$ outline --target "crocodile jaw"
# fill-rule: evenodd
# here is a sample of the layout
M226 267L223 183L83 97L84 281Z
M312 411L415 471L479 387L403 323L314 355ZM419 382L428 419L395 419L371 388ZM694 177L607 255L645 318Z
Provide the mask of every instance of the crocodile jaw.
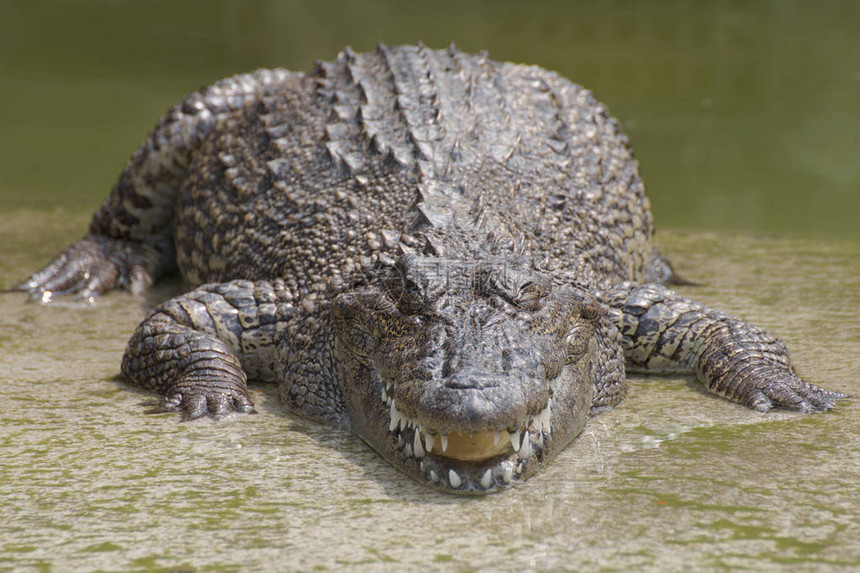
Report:
M555 399L551 397L542 411L523 422L515 429L472 433L450 432L433 432L423 426L419 420L404 415L397 409L396 402L383 389L383 396L389 408L389 430L397 437L397 450L404 463L408 465L416 464L425 481L436 486L461 493L487 493L510 486L514 481L527 477L524 472L543 458L544 448L552 438L551 417Z
M589 415L593 385L588 377L581 376L583 368L567 367L559 377L552 381L550 397L541 411L527 416L516 428L483 431L475 433L441 432L422 423L420 419L402 414L389 390L377 379L377 401L373 417L379 421L368 425L357 419L352 426L361 438L397 468L419 482L455 494L486 494L500 491L528 478L573 440L582 430Z

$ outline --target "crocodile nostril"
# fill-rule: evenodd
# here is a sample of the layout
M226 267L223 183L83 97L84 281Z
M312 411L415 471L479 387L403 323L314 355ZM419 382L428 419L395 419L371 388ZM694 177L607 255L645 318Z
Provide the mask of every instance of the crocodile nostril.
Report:
M509 349L502 349L502 356L504 369L505 373L510 373L511 371L524 370L528 366L527 362L523 357Z
M446 379L450 378L453 371L453 358L451 353L446 352L443 360L442 369L442 377Z
M479 390L499 386L499 377L474 373L472 374L461 374L450 377L447 381L446 386L451 389L466 390L466 389Z

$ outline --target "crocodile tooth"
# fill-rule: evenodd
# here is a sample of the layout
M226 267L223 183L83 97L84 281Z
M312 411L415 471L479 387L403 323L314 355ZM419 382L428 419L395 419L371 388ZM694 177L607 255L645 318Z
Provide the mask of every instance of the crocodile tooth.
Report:
M436 483L439 481L439 477L438 476L434 470L430 470L430 478L431 482Z
M456 488L460 488L462 481L458 474L453 469L449 469L449 473L448 474L449 480L451 487Z
M425 433L424 436L426 451L427 453L431 453L434 445L435 439L434 435L429 433Z
M510 483L512 480L512 476L513 472L511 466L507 465L504 469L502 476L502 480L506 483Z
M520 430L516 430L510 434L511 443L514 450L519 451L521 443L520 440Z
M491 469L487 469L481 478L480 481L481 486L487 489L491 486L492 480L492 473Z
M405 456L408 458L414 457L412 445L408 444L406 444L404 450Z
M413 448L415 457L419 459L423 458L425 454L424 448L422 446L421 439L421 435L419 430L416 426L414 433L414 443Z
M542 433L538 435L537 440L538 447L542 449L544 446L544 434Z
M545 428L545 433L550 434L551 432L551 421L552 411L551 404L548 404L547 408L545 409L544 420L543 424Z
M448 438L447 434L440 434L441 448L444 453L447 449L448 445Z
M521 459L528 459L532 454L532 448L530 442L530 435L528 431L523 432L522 445L518 452L518 457Z
M419 464L419 467L420 471L424 472L426 468L426 464L425 460L421 460Z
M392 400L390 404L390 417L389 430L393 432L398 426L400 421L400 415L396 407L394 400Z
M501 431L499 432L497 432L494 436L494 446L498 446L499 443L502 437L503 432Z

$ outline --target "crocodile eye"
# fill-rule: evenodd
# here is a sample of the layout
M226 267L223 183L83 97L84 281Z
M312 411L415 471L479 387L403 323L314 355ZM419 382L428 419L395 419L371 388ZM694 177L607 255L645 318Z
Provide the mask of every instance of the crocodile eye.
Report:
M566 338L568 356L567 363L573 363L578 361L586 352L588 345L588 340L581 329L573 329Z
M407 279L402 283L400 288L391 293L400 312L406 315L414 315L420 313L426 308L427 300L416 285L411 281Z
M537 273L526 272L514 269L482 268L476 275L474 287L478 294L487 298L494 307L499 308L505 304L525 311L535 311L540 309L545 298L551 292L552 284L547 278Z
M375 307L375 302L371 295L357 295L353 293L343 293L336 298L332 307L332 312L335 322L337 336L345 345L352 356L362 363L369 364L370 357L375 349L377 342L367 322L368 312Z
M419 287L414 281L407 277L402 269L395 267L385 278L384 283L387 296L401 314L408 315L412 315L420 313L426 307L427 303L426 298Z
M568 354L567 363L571 364L580 360L584 355L588 353L591 346L591 341L594 334L596 324L594 320L579 318L574 320L569 327L566 338L567 356Z
M526 310L534 311L540 309L542 300L549 294L552 285L547 281L528 281L519 286L517 293L512 302L517 306Z

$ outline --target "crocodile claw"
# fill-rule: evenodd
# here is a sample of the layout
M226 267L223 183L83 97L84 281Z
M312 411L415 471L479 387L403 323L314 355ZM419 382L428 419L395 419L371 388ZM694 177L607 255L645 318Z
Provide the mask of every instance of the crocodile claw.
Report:
M28 292L31 299L49 302L57 295L73 295L79 298L91 298L116 288L127 287L133 294L142 294L152 283L151 265L146 263L150 257L146 247L138 244L96 235L89 235L65 249L45 267L14 287L13 290Z
M214 419L221 419L233 413L255 414L256 411L249 397L237 390L224 392L224 391L199 390L192 391L178 392L164 398L159 408L149 413L181 412L183 421L188 421L208 416Z
M825 411L834 407L836 401L847 397L845 394L825 389L805 381L786 369L780 369L775 371L756 372L752 377L759 378L752 383L752 389L742 402L748 406L761 412L766 412L773 408L782 408L807 413Z

